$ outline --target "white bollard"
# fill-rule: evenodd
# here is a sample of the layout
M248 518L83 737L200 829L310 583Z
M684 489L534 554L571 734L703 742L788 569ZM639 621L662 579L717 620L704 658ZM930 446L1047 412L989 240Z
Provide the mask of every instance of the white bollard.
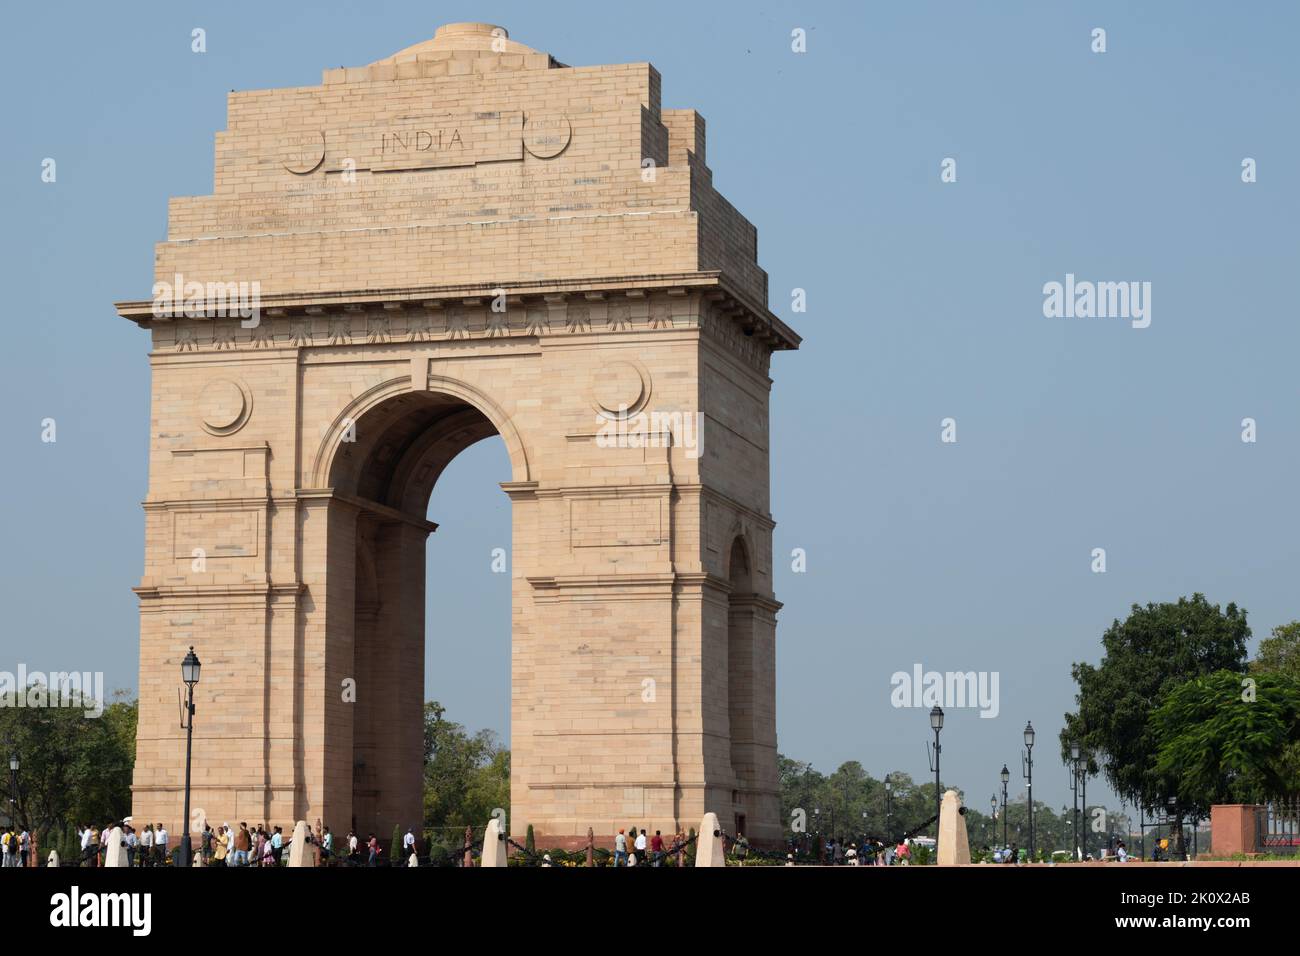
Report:
M106 844L105 851L105 867L118 867L125 868L128 864L126 850L123 844L123 836L121 827L115 827L104 837Z
M507 867L507 858L505 836L501 829L499 818L494 817L488 822L484 838L480 867Z
M313 867L317 866L316 855L316 846L308 841L309 830L306 821L300 820L295 825L290 846L289 867Z
M956 791L948 789L943 796L938 829L939 839L937 864L943 866L962 865L971 863L966 824L962 814L960 800Z
M725 854L721 832L720 823L716 814L711 812L705 814L698 833L695 863L695 867L720 867L725 866Z

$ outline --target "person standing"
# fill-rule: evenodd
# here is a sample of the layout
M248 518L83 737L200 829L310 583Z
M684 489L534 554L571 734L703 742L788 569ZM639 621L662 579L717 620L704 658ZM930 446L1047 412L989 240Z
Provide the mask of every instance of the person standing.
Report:
M656 830L655 834L650 841L650 846L653 862L653 866L658 867L662 864L664 845L660 830Z
M687 837L683 829L679 825L679 829L674 838L674 845L676 848L676 854L677 866L680 868L685 866L686 841Z
M153 865L153 857L154 835L152 824L146 824L140 836L140 852L141 856L140 865L143 867L148 867Z
M378 866L378 856L380 852L380 848L376 837L372 832L367 840L368 854L368 866L373 867Z
M404 855L409 856L415 853L416 840L412 831L409 827L403 839L403 849Z
M349 862L354 865L358 862L359 846L359 841L355 831L349 831L348 838L348 850Z
M322 842L322 865L330 865L333 853L334 838L328 826L324 827Z
M748 857L749 843L742 833L738 833L733 848L733 853L738 859L743 860Z
M273 864L277 866L280 864L284 845L282 827L276 826L270 841Z
M647 840L645 829L641 829L637 834L634 843L634 847L638 861L644 862L646 858Z
M168 843L169 835L163 823L158 823L154 838L156 865L161 866L165 865L167 861Z
M94 868L98 866L99 860L100 838L100 831L92 824L88 824L88 840L86 853L90 867Z
M624 829L620 828L615 838L614 855L614 866L626 865L627 853L627 838Z
M205 822L201 838L200 850L198 862L198 866L208 866L213 856L214 834L212 827Z
M136 864L135 860L138 843L138 839L133 827L127 825L124 837L126 848L127 866L132 869Z
M249 852L252 847L252 834L248 831L246 822L242 821L238 824L240 828L236 836L235 866L243 866L249 864Z

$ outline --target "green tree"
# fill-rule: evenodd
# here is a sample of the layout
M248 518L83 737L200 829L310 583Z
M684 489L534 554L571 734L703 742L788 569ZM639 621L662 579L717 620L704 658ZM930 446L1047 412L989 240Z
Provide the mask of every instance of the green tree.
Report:
M486 729L470 735L461 724L445 719L445 708L435 700L425 704L424 824L454 847L461 847L464 826L483 828L495 809L509 810L510 752L500 745L494 733Z
M1243 670L1249 629L1246 611L1230 603L1222 610L1199 593L1173 603L1133 605L1126 621L1115 620L1102 637L1104 655L1099 666L1077 662L1071 670L1077 686L1077 711L1067 714L1061 736L1062 758L1068 758L1068 740L1076 736L1089 755L1089 771L1101 770L1115 792L1144 807L1163 806L1166 797L1177 793L1177 774L1158 765L1160 739L1152 716L1175 688L1190 680L1220 670Z
M1300 740L1300 681L1283 674L1260 672L1251 677L1225 670L1193 679L1174 689L1154 713L1153 723L1160 742L1157 769L1162 774L1177 781L1178 805L1207 814L1212 804L1253 801L1286 793L1289 785L1283 762L1284 749Z
M1300 680L1300 620L1273 628L1270 637L1261 641L1256 657L1250 664L1250 673L1255 674L1276 674ZM1286 746L1278 762L1278 771L1283 777L1282 790L1288 793L1300 793L1300 741Z
M1285 675L1300 681L1300 620L1273 628L1270 637L1262 640L1255 658L1250 664L1251 673L1264 673Z
M100 825L130 816L131 797L130 790L134 764L137 703L124 692L118 692L98 717L86 717L94 702L86 698L77 707L0 707L0 740L6 740L20 758L18 819L25 826L37 833L59 833L72 824L90 822Z

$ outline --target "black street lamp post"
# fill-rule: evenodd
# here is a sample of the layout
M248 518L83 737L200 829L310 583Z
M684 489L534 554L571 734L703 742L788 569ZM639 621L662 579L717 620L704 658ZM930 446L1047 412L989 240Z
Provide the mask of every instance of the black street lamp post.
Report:
M1082 857L1087 860L1089 852L1089 840L1088 835L1090 824L1087 807L1086 794L1086 784L1087 780L1089 755L1086 750L1081 750L1080 770L1081 788L1080 796L1082 813L1081 824L1081 831Z
M1079 856L1079 810L1078 797L1080 748L1077 740L1071 740L1070 744L1071 788L1073 799L1073 840L1071 852L1072 858L1077 860Z
M187 687L187 695L184 728L187 732L187 744L185 774L184 817L182 823L182 834L180 848L180 866L189 867L191 862L192 848L190 829L191 783L192 734L195 709L193 700L194 686L199 682L201 665L191 646L181 665L183 680Z
M1030 863L1035 859L1035 837L1033 817L1034 807L1032 789L1032 750L1035 738L1035 733L1031 722L1027 722L1023 735L1026 751L1022 758L1022 769L1027 782L1028 838Z
M1007 829L1008 825L1007 812L1007 790L1010 777L1010 773L1005 763L1000 773L1000 779L1002 787L1002 805L1003 827L1003 847L1009 846Z
M888 772L884 778L885 801L886 838L892 841L891 819L892 801L892 784Z
M17 775L20 766L20 761L16 750L12 750L9 759L10 781L11 796L10 801L10 822L13 827L18 828L19 794Z
M940 826L939 819L941 808L942 796L941 792L940 761L941 748L940 743L940 733L942 729L944 720L944 712L936 703L930 713L930 724L935 736L934 749L934 756L936 819L935 856L937 863L938 855Z
M1169 796L1167 800L1168 811L1167 815L1169 831L1169 839L1171 854L1181 857L1182 851L1182 831L1181 820L1177 807L1177 800L1176 796Z

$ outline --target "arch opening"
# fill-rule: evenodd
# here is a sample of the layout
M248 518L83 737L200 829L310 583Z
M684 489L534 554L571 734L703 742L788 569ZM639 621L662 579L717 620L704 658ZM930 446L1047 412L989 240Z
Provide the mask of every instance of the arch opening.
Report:
M348 712L352 731L339 737L342 747L351 744L351 827L363 838L371 832L385 842L395 827L419 827L422 823L428 551L437 547L436 524L426 517L433 490L450 463L468 448L501 433L485 413L459 396L435 392L406 392L386 398L365 411L343 434L328 471L335 501L355 514L351 546L353 589L351 640L352 667L358 692Z

